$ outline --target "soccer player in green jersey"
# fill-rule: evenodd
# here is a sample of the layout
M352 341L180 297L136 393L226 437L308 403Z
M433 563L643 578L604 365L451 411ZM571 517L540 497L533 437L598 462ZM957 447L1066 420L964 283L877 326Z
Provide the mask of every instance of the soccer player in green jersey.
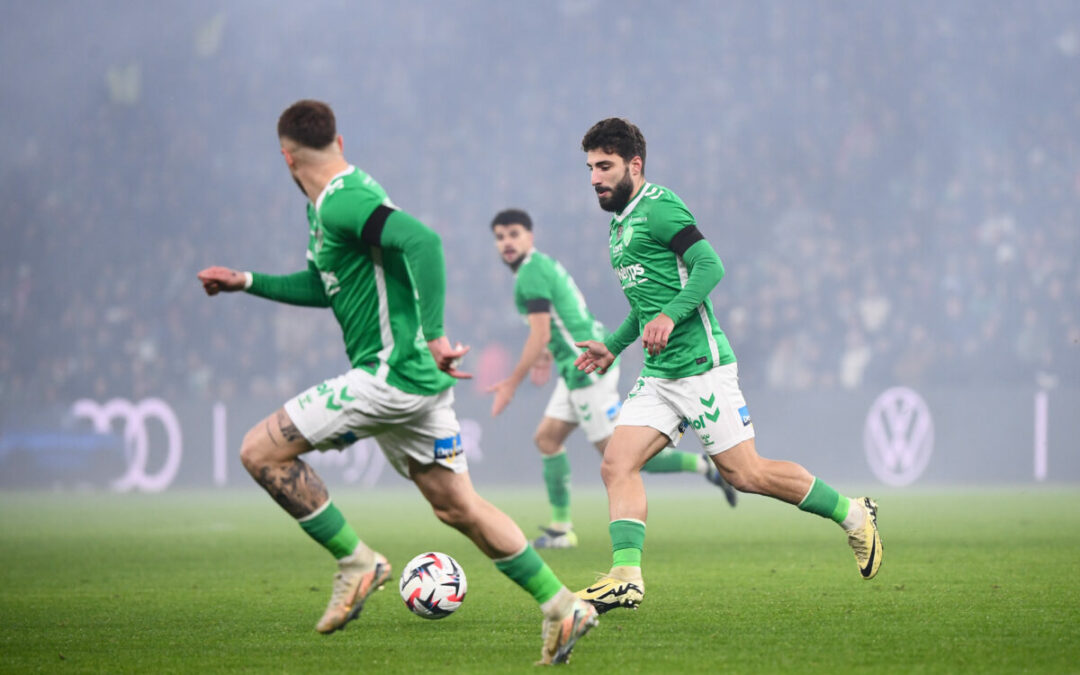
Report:
M756 453L751 416L738 385L736 360L724 333L720 330L708 295L725 273L721 262L683 202L669 189L645 181L646 141L638 128L624 119L610 118L598 122L584 136L582 146L600 207L612 213L608 255L632 310L621 326L607 339L581 341L577 364L585 373L602 372L611 367L617 355L640 336L646 355L641 375L628 395L603 458L601 473L608 492L613 564L610 573L579 593L601 612L620 606L635 607L644 599L641 565L647 507L640 468L665 446L677 444L686 429L692 427L724 477L741 492L768 495L839 523L847 533L862 578L872 579L882 561L882 547L876 524L877 506L870 498L848 499L796 463L765 459Z
M589 441L602 453L612 434L621 403L617 389L619 376L617 360L604 374L582 372L574 364L579 352L574 342L605 339L609 332L594 318L574 280L560 263L534 247L532 221L528 213L519 209L507 209L496 214L491 224L496 248L505 263L514 273L514 300L519 313L525 317L529 326L529 334L515 368L509 377L488 389L495 394L492 407L493 417L502 412L510 402L517 388L528 374L536 384L543 385L549 376L553 359L560 377L533 438L542 456L544 478L552 511L552 521L531 544L537 548L572 548L578 543L572 524L570 504L570 465L563 442L579 424ZM735 506L736 492L724 479L713 463L700 454L665 449L644 464L643 471L658 473L685 472L699 473L724 490L730 504Z
M440 520L462 532L508 576L536 599L544 613L542 664L566 663L575 642L596 623L596 610L569 591L534 550L513 520L474 492L452 403L455 378L469 377L454 365L468 348L452 348L443 330L445 263L440 236L393 204L382 187L370 176L346 162L332 109L322 102L302 100L285 110L277 123L281 151L294 180L308 199L308 269L284 277L239 271L210 266L198 275L208 295L237 290L290 304L331 308L343 331L352 370L302 392L245 434L240 458L251 475L306 532L338 561L331 599L315 629L332 634L357 616L369 595L389 578L391 567L386 558L363 542L332 501L322 480L301 457L310 451L347 447L360 438L373 437L396 470L413 481Z

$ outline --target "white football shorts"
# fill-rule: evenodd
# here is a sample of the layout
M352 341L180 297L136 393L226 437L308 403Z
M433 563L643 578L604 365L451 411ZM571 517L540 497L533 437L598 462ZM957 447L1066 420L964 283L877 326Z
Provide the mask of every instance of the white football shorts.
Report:
M569 390L564 379L560 377L543 415L583 427L587 440L594 443L609 437L613 433L616 419L622 406L618 390L619 368L617 365L612 368L596 382L586 387Z
M669 437L671 446L677 446L687 428L693 428L706 452L711 455L725 451L744 441L754 437L754 430L746 403L738 384L737 363L730 363L691 377L675 379L664 379L652 377L639 377L634 387L627 396L616 425L652 427Z
M424 465L436 463L457 473L467 472L467 464L461 441L459 424L452 406L454 399L452 388L431 396L405 393L359 368L355 368L340 376L324 381L286 402L284 408L301 434L318 450L346 448L362 438L373 437L388 460L400 474L408 478L408 457Z

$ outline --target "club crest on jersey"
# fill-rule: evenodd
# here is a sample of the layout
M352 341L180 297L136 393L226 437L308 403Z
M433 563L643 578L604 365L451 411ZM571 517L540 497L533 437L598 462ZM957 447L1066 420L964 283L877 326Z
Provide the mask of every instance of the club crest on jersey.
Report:
M621 236L621 241L623 246L628 246L632 238L634 233L634 229L632 225L628 225L622 233Z

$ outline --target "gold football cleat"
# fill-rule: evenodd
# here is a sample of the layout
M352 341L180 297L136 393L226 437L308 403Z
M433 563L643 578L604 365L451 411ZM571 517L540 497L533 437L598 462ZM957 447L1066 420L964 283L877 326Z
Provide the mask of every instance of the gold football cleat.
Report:
M883 548L876 521L878 505L871 499L866 497L858 498L866 512L866 516L863 526L847 531L849 544L853 550L861 574L864 579L871 579L876 575L883 559Z

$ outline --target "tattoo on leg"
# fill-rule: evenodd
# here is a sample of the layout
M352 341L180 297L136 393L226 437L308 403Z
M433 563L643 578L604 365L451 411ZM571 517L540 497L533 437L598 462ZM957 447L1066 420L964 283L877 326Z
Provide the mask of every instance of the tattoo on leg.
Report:
M282 508L295 518L301 518L310 514L328 500L328 493L324 483L311 467L300 459L295 459L283 464L265 465L259 468L256 480Z
M292 442L301 439L302 437L295 424L288 420L286 413L282 410L277 411L277 420L280 431L286 442Z
M280 445L274 437L271 430L268 418L266 421L266 431L268 436L275 446L280 447Z

